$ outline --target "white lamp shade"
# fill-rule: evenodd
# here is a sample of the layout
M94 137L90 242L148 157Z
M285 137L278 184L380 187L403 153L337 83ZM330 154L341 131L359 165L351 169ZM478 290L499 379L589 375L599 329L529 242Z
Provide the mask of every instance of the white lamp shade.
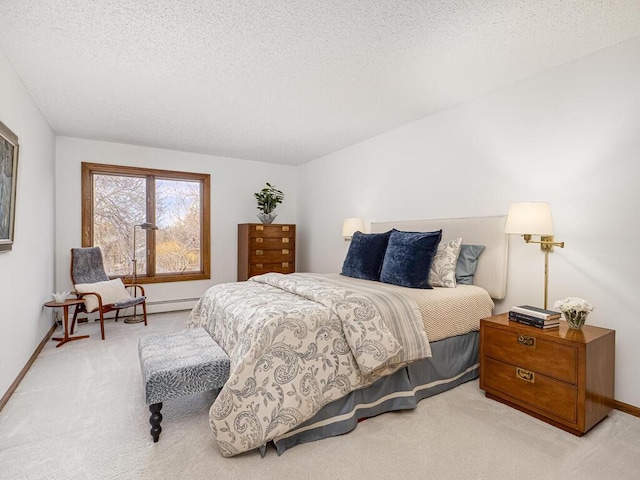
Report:
M352 237L355 232L364 230L364 223L362 218L346 218L343 220L342 235L344 237Z
M545 236L553 236L553 225L551 213L550 204L546 202L519 202L511 204L508 214L505 227L505 233L510 234L529 234Z

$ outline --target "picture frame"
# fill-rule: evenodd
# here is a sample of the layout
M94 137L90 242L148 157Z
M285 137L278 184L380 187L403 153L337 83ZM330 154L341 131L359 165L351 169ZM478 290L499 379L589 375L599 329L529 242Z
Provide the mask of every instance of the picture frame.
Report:
M7 252L12 250L14 239L15 216L19 147L18 138L4 123L0 122L0 252Z

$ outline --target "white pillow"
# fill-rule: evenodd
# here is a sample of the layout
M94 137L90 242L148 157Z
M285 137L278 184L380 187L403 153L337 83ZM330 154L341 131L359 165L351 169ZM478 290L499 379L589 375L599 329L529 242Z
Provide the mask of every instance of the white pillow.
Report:
M102 298L102 302L103 306L128 300L132 298L124 286L123 282L119 277L113 280L100 282L80 284L76 284L75 288L77 292L82 293L94 292L100 294ZM99 308L98 300L95 295L86 295L83 298L87 312L91 312Z
M428 278L428 283L432 286L451 288L456 287L456 266L462 243L462 237L448 242L440 242L438 246L432 262Z

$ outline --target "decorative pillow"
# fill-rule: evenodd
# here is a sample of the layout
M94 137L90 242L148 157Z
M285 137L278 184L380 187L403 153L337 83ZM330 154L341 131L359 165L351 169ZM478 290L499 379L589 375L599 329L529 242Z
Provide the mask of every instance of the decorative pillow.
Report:
M428 279L428 283L432 286L451 288L456 288L456 266L462 241L462 237L451 241L439 243L430 268Z
M132 298L124 286L123 281L119 278L112 280L92 283L76 284L75 288L78 293L87 293L91 292L101 294L103 306L128 300ZM99 308L98 300L95 295L86 295L83 298L87 312L92 312Z
M462 284L473 285L473 279L477 266L478 258L485 248L483 245L467 245L463 244L461 247L456 266L456 280L458 284Z
M430 267L442 234L441 230L433 232L408 232L393 230L390 236L381 271L380 281L406 287L428 289L432 288L427 281Z
M390 235L392 231L376 234L366 234L356 231L353 236L342 269L342 275L361 279L379 281L382 265Z

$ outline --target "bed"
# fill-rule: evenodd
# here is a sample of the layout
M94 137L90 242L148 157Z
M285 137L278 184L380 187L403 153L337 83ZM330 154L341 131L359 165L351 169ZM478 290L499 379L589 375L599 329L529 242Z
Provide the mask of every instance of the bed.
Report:
M506 286L507 239L504 233L504 216L461 219L445 219L415 222L372 223L372 233L388 232L392 229L414 232L442 231L441 243L462 237L464 244L483 245L472 285L421 290L335 274L267 274L239 283L213 286L200 300L189 316L188 327L203 326L231 357L231 376L211 407L210 421L221 455L229 457L273 443L279 454L295 445L345 433L353 429L361 419L389 411L412 408L422 399L447 390L477 377L479 319L491 315L494 299L504 298Z

